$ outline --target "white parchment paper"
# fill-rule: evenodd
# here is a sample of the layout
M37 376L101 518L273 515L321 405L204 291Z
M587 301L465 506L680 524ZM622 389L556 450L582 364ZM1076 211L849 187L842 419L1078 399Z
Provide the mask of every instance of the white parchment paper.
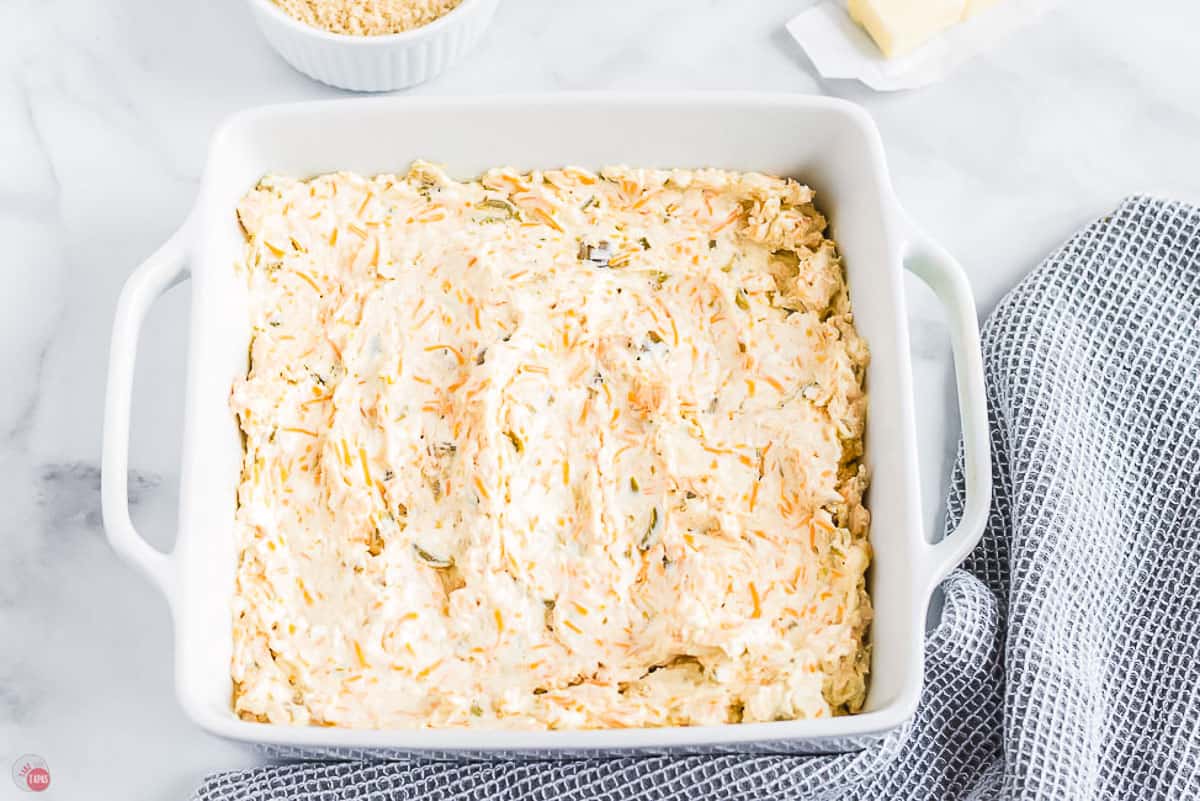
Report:
M787 30L806 52L822 76L829 78L856 79L879 92L920 88L942 80L958 67L976 55L994 47L1015 31L1033 22L1062 0L1004 0L983 12L950 28L915 51L897 58L886 59L868 34L851 19L843 0L823 0L787 22Z

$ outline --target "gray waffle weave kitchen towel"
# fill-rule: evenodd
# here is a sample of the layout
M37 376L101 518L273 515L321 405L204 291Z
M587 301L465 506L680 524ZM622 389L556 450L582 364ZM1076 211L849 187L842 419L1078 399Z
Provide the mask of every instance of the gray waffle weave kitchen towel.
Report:
M207 801L371 799L611 799L1175 799L1200 798L1200 208L1138 196L1076 235L1010 293L987 322L983 338L992 427L995 495L985 539L964 567L946 580L944 619L928 641L926 687L915 721L864 751L830 756L723 755L558 762L442 763L426 761L304 763L215 775L195 795ZM962 476L958 470L947 504L952 522L962 510Z

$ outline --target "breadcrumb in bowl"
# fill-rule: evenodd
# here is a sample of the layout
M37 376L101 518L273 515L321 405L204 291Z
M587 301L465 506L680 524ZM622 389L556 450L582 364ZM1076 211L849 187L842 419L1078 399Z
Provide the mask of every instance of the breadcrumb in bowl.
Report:
M499 0L247 0L264 37L289 65L314 79L336 87L358 91L392 91L428 81L458 60L480 40L499 4Z
M462 0L271 0L292 17L304 23L333 33L360 36L375 36L401 33L424 26L445 15L458 6Z

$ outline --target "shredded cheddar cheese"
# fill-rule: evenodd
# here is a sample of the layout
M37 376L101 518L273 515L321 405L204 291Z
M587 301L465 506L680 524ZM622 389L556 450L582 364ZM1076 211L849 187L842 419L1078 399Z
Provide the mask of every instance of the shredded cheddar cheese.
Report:
M405 175L328 174L305 180L269 175L239 205L254 334L248 373L234 385L231 402L246 438L236 522L239 557L233 607L235 712L251 721L367 728L428 727L592 728L708 724L820 717L855 712L865 700L870 606L863 579L870 557L862 452L867 348L855 331L841 265L809 189L788 179L716 170L566 169L527 173L499 168L461 182L420 161Z

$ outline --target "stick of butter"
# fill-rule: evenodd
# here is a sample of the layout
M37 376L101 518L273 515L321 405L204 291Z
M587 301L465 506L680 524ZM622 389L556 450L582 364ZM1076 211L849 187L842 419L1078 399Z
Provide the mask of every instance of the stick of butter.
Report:
M849 0L848 9L851 17L867 31L886 57L891 58L903 55L915 49L946 29L995 4L999 0Z

